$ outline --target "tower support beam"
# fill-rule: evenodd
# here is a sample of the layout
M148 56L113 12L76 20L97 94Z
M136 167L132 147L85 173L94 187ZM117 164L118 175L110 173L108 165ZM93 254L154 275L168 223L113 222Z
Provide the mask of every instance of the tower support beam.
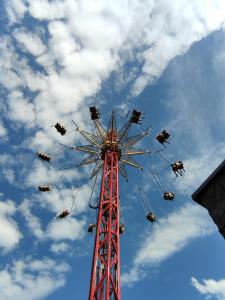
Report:
M92 265L91 283L90 285L89 300L120 300L120 250L119 219L120 214L118 186L118 151L107 150L105 154L102 178L98 218L95 241L94 253Z

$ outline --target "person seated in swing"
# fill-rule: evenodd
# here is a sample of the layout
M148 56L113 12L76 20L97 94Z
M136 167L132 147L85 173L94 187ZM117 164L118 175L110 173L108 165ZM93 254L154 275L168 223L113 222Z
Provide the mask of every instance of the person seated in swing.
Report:
M94 107L89 107L90 112L91 116L92 121L93 120L96 120L100 118L100 112L98 107L96 106L92 106Z
M42 160L50 162L51 158L50 156L46 154L41 152L37 152L37 156Z
M88 231L88 232L92 233L94 229L96 226L96 224L89 224Z
M164 148L165 147L164 143L169 143L168 139L170 136L170 134L165 130L163 130L160 134L156 136L156 140L157 139L159 143L163 144Z
M146 217L149 221L153 223L154 222L156 221L156 217L155 214L154 214L151 212L149 212L149 213Z
M120 224L119 229L119 233L121 234L125 231L125 227L124 224Z
M165 201L166 200L173 200L175 196L175 194L171 192L165 192L163 197Z
M39 191L44 192L50 192L52 190L51 187L46 185L47 186L40 186L38 187Z
M55 125L56 130L62 135L62 136L66 134L67 131L64 126L62 126L58 121Z
M171 163L172 170L176 176L177 177L178 175L182 176L183 172L185 172L183 163L182 161L178 161L176 162L172 164Z
M137 124L141 124L141 122L140 118L143 113L141 111L133 110L132 115L130 119L130 122L133 123Z
M70 211L67 209L66 209L61 212L57 214L55 218L58 219L62 219L66 217L70 214Z

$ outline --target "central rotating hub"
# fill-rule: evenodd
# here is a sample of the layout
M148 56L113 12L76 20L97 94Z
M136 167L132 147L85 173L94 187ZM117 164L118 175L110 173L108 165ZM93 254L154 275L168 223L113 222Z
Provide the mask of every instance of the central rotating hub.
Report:
M118 135L117 131L113 130L110 130L109 132L108 130L105 141L101 150L101 159L104 160L105 158L105 153L106 155L107 151L116 152L118 155L118 159L119 161L122 155L121 150L119 147L119 142Z

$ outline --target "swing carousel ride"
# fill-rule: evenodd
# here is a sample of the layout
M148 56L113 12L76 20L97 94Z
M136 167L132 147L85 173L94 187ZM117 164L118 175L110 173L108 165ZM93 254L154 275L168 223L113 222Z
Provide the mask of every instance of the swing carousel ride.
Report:
M136 135L129 135L133 125L140 125L143 112L135 110L127 115L128 120L121 129L117 128L115 113L112 111L108 126L106 129L100 122L100 112L98 107L94 106L89 108L90 114L95 130L95 134L84 131L73 121L75 127L75 131L80 133L87 142L88 140L88 145L74 146L61 145L67 151L79 151L89 155L78 164L72 164L64 169L79 167L94 164L90 178L93 179L93 186L90 197L89 204L90 209L97 211L97 219L95 223L90 224L87 231L91 233L96 229L89 296L89 300L121 300L120 283L120 234L124 233L125 227L121 212L119 192L119 184L118 173L128 181L128 177L126 166L130 166L138 169L143 170L142 166L134 160L133 156L138 155L149 155L151 161L152 154L158 154L170 164L168 165L177 177L183 175L184 167L182 161L171 162L164 155L166 144L169 144L170 134L165 130L156 136L156 140L164 147L158 150L136 148L136 145L145 137L150 135L151 126ZM160 174L152 171L150 165L150 173L164 200L173 201L176 195L161 182ZM138 190L144 209L146 219L152 223L157 221L157 217L152 210L145 192L140 186ZM79 187L76 187L76 193L71 208L59 212L55 217L57 221L68 217L71 213L78 194ZM98 174L102 174L101 185L99 199L95 204L92 200L96 185ZM42 152L38 152L37 157L44 162L51 163L52 159L51 155ZM54 127L61 136L67 135L68 131L64 126L57 122ZM53 188L49 185L42 185L37 188L41 192L51 192Z

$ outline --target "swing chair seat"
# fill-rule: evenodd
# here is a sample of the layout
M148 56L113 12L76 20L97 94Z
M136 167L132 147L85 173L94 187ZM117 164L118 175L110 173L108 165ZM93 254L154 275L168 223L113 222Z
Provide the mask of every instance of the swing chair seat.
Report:
M154 222L156 221L156 216L152 213L151 212L146 216L147 220L148 220L153 223Z
M62 126L58 121L55 125L56 130L62 135L62 136L66 134L67 131L64 126Z
M163 200L168 200L172 201L174 199L175 195L174 193L170 192L165 192L163 198L165 199Z
M119 227L119 233L121 234L125 231L125 227L124 224L121 224Z
M178 161L172 164L171 165L172 169L174 172L179 171L183 171L184 170L184 166L182 161Z
M96 106L91 106L93 107L89 107L90 113L91 114L91 118L92 120L96 120L100 118L100 112L98 107Z
M161 132L161 133L156 136L156 140L157 139L159 143L163 144L166 143L170 143L167 141L170 136L170 134L164 130Z
M44 192L50 192L52 190L50 186L39 186L38 189L39 191Z
M59 214L59 218L62 219L66 217L70 214L69 210L65 210L63 211Z
M44 153L38 152L37 155L40 159L45 161L50 162L51 158L50 156Z
M98 209L99 208L99 204L96 203L96 205L94 205L90 203L89 202L89 207L92 209Z
M137 124L141 124L140 121L141 121L140 118L143 113L139 111L135 110L133 110L132 115L130 119L130 122L133 123Z
M92 233L94 229L96 226L96 224L90 224L88 228L88 232L91 233Z

